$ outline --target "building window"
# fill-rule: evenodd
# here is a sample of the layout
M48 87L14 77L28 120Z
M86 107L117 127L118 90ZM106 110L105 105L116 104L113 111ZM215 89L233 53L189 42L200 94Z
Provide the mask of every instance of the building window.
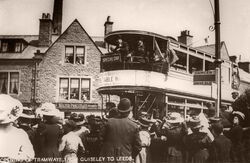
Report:
M84 60L85 48L83 47L76 47L76 63L80 64L84 64Z
M65 51L65 63L80 64L84 64L85 60L85 47L83 46L66 46Z
M86 101L86 100L90 100L90 79L81 79L81 100Z
M60 79L60 84L59 89L60 99L63 99L68 100L68 96L69 84L69 79L62 79L64 78Z
M74 47L72 46L66 46L65 51L65 62L68 63L72 63L73 65L74 61Z
M79 79L71 79L70 82L70 99L79 99Z
M90 100L90 79L88 78L60 78L59 81L59 99L62 100L80 100L85 101Z
M0 93L7 94L18 94L19 88L19 73L17 72L0 72Z
M1 51L3 52L7 52L8 48L8 43L4 42L2 43L2 47Z
M22 50L22 44L19 42L18 41L15 45L15 52L21 52Z

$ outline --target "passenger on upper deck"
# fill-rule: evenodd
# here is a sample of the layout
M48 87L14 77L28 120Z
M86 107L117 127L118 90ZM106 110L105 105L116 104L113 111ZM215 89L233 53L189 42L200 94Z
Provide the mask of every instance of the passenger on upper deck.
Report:
M134 62L139 62L143 63L148 62L148 58L145 50L145 46L143 40L141 39L139 39L137 43L137 45L133 53L132 52L132 57L131 61L133 62L136 61Z
M142 40L141 39L138 41L137 48L137 53L136 51L137 55L138 56L144 56L145 54L145 46Z
M110 49L114 52L120 52L121 56L122 62L124 62L126 57L127 57L129 51L129 47L127 43L128 42L123 41L120 36L117 41L117 45L116 45L115 49Z

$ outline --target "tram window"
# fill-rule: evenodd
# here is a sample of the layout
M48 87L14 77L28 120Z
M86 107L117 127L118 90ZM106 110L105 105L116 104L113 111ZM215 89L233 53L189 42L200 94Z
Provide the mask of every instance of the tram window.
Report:
M214 70L215 68L215 64L211 62L207 61L205 61L205 71L210 70Z
M181 104L185 104L185 99L183 98L181 98L169 96L168 98L168 102L173 103Z
M190 107L187 112L187 116L188 114L191 118L193 116L197 116L201 113L201 109L195 108Z
M199 71L203 70L203 60L201 59L190 55L189 58L189 73L193 73L195 71Z
M180 71L186 71L187 67L187 54L185 53L181 53L183 52L176 51L176 55L177 55L179 59L172 65L170 66L173 67L175 70Z
M175 112L180 113L183 118L184 116L184 106L169 105L168 105L168 113Z

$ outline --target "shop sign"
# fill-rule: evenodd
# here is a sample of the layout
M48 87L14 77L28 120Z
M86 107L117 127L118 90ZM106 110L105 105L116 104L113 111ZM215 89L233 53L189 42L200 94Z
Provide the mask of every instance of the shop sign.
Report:
M58 108L63 110L64 109L84 109L82 110L91 109L98 109L98 105L93 103L94 104L80 103L57 103L57 106Z
M214 81L215 83L215 70L210 70L206 71L195 71L193 78L194 85L211 85Z

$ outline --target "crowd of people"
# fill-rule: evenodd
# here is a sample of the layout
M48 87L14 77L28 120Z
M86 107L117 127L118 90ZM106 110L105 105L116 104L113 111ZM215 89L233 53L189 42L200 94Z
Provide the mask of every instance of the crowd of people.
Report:
M25 107L17 100L8 95L0 94L0 162L64 162L68 163L87 162L107 162L164 163L162 162L178 163L182 162L186 163L213 162L217 163L226 162L247 162L249 159L249 153L244 146L243 137L243 129L240 124L244 119L244 114L240 112L233 112L232 128L225 130L219 118L215 118L207 119L202 112L197 115L192 115L189 120L184 120L180 113L174 112L170 113L162 119L154 119L142 112L138 120L133 119L131 101L126 98L122 98L117 106L113 106L106 117L102 117L91 115L86 117L82 114L73 113L66 117L62 117L60 111L51 103L44 103L34 111L32 109Z

